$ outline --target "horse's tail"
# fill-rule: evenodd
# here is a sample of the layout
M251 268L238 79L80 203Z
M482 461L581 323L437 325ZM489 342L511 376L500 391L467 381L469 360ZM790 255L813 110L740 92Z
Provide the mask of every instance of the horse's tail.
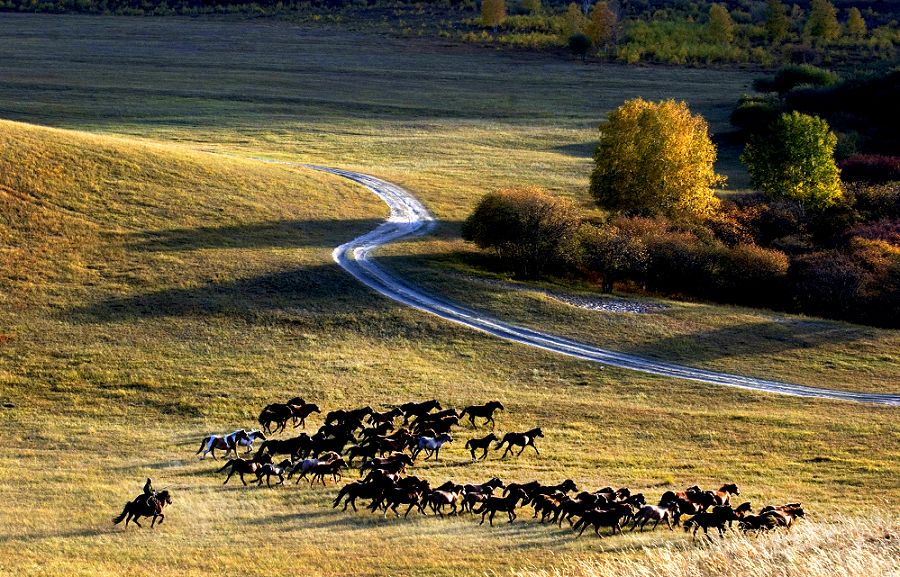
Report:
M465 449L470 450L472 447L472 441L474 441L470 439L470 440L466 442L465 447Z
M686 533L690 530L691 525L695 523L695 518L691 518L684 522L683 527Z
M461 419L469 412L470 408L471 407L464 407L458 414L458 418Z
M494 447L494 451L500 449L503 444L507 441L508 434L507 434L499 441L498 441Z
M118 524L122 522L128 514L131 504L132 503L128 502L123 509L122 513L112 519L113 524Z
M219 473L224 471L235 463L236 459L231 459L221 468L216 472L220 472Z
M211 438L211 436L206 436L201 442L200 448L198 450L195 454L198 454L203 451L208 444Z

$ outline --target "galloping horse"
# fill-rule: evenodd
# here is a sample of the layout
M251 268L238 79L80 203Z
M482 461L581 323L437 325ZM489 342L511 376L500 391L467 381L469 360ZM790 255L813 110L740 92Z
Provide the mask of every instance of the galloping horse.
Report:
M258 418L258 422L266 433L270 434L274 434L284 430L288 421L294 417L294 405L278 403L272 403L263 408ZM273 423L277 424L274 430L270 427Z
M452 435L445 433L434 437L423 436L419 438L416 448L412 451L412 458L416 459L420 452L424 451L426 452L426 456L425 460L428 460L431 456L435 456L436 460L439 460L439 454L440 448L445 444L453 441Z
M480 439L474 438L466 442L465 447L472 454L472 461L476 461L476 450L482 450L483 452L480 459L484 461L487 457L489 448L491 443L499 440L493 432L492 432Z
M500 401L491 401L482 405L474 405L466 407L458 414L461 420L467 413L472 427L476 429L475 417L487 419L485 423L490 422L493 430L495 423L493 415L496 410L506 410Z
M321 412L317 404L311 403L301 405L297 405L289 403L291 410L294 429L300 426L306 428L305 419L309 417L312 413L321 413Z
M138 517L152 517L151 528L154 528L158 518L161 525L166 516L161 512L165 506L172 504L172 499L170 494L167 490L163 490L150 499L141 498L141 497L127 503L119 516L113 518L113 523L118 524L124 520L126 528L129 522L132 521L139 527L143 527L138 521Z
M501 457L502 460L512 449L514 445L522 447L516 455L520 456L527 446L531 446L539 456L540 454L534 443L536 438L544 436L540 427L537 427L523 433L510 432L505 435L502 440L495 445L494 449L497 450L501 448L505 442L508 444L506 449Z
M474 511L475 514L483 515L479 524L483 524L486 516L489 516L489 524L493 527L493 518L498 511L506 512L510 523L512 523L517 517L515 510L520 501L525 502L528 500L528 495L522 488L512 488L506 497L489 497L482 505L479 509Z
M215 453L215 449L226 450L225 457L226 459L229 453L233 451L236 458L237 454L237 447L240 445L252 447L252 444L257 435L265 439L263 434L253 430L252 435L243 429L241 429L225 436L221 436L211 435L204 438L199 449L195 454L203 453L200 459L204 459L208 453L212 454L213 458L217 460Z
M233 474L238 473L242 482L246 487L247 483L244 478L244 474L254 474L266 464L272 464L272 459L268 454L259 456L253 460L247 460L240 458L230 460L220 469L216 472L222 472L230 467L231 469L226 478L223 484L227 484Z

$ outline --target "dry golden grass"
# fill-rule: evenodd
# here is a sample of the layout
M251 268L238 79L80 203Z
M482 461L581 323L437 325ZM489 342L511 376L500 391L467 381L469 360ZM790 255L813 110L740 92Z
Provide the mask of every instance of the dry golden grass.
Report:
M535 569L515 572L516 577L804 577L829 577L839 575L846 577L892 577L900 575L900 519L878 517L867 519L835 519L828 522L803 523L790 532L747 536L731 535L701 547L690 544L667 544L661 547L641 548L637 558L624 559L609 557L599 561L566 564L552 569Z
M480 481L494 474L516 481L573 479L587 487L624 484L655 497L669 488L734 480L756 505L801 499L817 523L829 512L863 517L900 499L900 440L895 409L762 395L607 369L488 338L385 301L353 281L331 262L331 249L378 223L387 211L372 195L343 181L301 170L201 152L276 156L292 160L344 163L400 181L422 196L443 219L459 220L483 191L514 178L576 195L590 167L584 152L602 111L633 94L684 96L721 127L729 103L749 78L745 73L611 68L598 78L551 60L511 62L490 54L412 48L397 41L327 34L265 22L9 17L0 26L10 57L0 60L0 105L16 117L142 139L101 136L5 122L0 125L0 421L8 433L0 452L0 575L267 575L287 571L315 575L480 575L493 569L503 574L545 564L627 558L646 566L640 547L682 547L685 535L664 531L598 540L526 521L493 529L477 526L472 518L396 520L330 510L334 487L223 488L214 463L193 458L202 435L252 426L262 404L301 394L329 409L437 396L452 407L499 397L509 408L498 420L502 431L543 425L542 455L470 465L462 445L471 433L461 429L439 464L419 465L416 472L435 480ZM459 297L567 330L614 335L624 343L669 336L672 347L698 326L737 322L747 311L685 304L671 318L621 317L604 326L532 294L489 295L474 284ZM460 247L452 224L435 240L403 246L383 260L434 286L459 277L460 261L445 256ZM894 333L872 333L864 346L824 334L855 386L891 381ZM146 475L175 492L167 524L154 532L114 529L108 520L139 489ZM822 361L821 345L753 355L753 330L734 367L763 366L802 374ZM577 79L597 99L591 103L570 87ZM723 92L709 95L710 73Z

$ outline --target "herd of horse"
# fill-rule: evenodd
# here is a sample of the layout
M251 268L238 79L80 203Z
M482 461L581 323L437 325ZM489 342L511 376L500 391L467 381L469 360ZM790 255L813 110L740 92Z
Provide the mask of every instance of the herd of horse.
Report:
M749 501L735 506L731 499L740 495L737 485L728 482L715 490L702 490L699 486L664 493L656 504L649 504L642 493L633 493L627 488L604 487L595 491L580 490L572 479L553 485L505 482L496 477L481 483L458 484L450 481L437 485L408 472L419 456L439 461L441 447L454 441L451 430L467 418L473 430L490 423L492 430L486 436L469 438L465 446L473 461L486 459L489 451L505 448L501 460L512 452L519 457L529 446L539 455L535 441L544 436L540 426L521 432L509 432L499 438L493 431L496 413L505 409L499 401L465 407L459 412L451 408L444 409L437 400L410 402L378 411L369 406L329 411L315 434L302 433L287 439L270 438L288 428L306 428L306 418L322 412L318 406L297 396L284 403L272 403L263 408L258 418L261 430L240 429L225 436L205 436L197 452L203 459L222 450L227 461L217 472L226 473L225 484L235 475L247 486L247 476L258 485L271 486L273 477L278 485L294 478L324 485L329 478L336 484L350 467L359 468L359 479L342 485L331 506L357 511L357 500L363 500L367 509L384 515L407 516L414 510L420 514L453 515L472 514L493 526L496 515L505 515L509 523L516 521L520 507L531 507L533 519L561 527L565 521L581 536L590 526L599 537L601 528L609 528L614 535L630 525L631 531L657 528L663 522L670 529L681 526L695 537L701 529L708 538L710 528L722 535L735 524L744 532L788 528L805 513L800 503L764 507L754 514Z

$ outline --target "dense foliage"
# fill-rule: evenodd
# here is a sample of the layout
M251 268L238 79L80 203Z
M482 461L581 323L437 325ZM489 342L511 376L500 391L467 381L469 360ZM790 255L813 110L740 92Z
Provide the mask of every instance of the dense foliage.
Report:
M712 189L724 182L724 178L715 173L713 166L716 156L716 149L709 136L707 123L701 116L692 114L685 103L672 101L649 102L639 98L626 102L608 115L608 120L600 127L601 137L594 156L595 168L591 176L590 192L601 207L611 211L646 216L661 215L676 219L706 218L718 205Z
M850 8L838 10L827 0L792 3L790 8L778 0L731 0L715 3L706 0L671 2L648 0L581 2L526 0L430 0L426 2L375 0L93 0L0 0L0 10L38 12L79 12L142 15L237 13L256 15L286 14L293 19L347 23L354 27L411 36L435 35L462 41L534 49L564 49L572 35L584 32L593 42L592 54L597 58L630 62L646 61L676 64L753 63L765 65L784 63L851 63L895 60L900 39L900 6L893 3L841 3Z
M500 260L510 265L520 277L537 277L563 260L562 251L579 226L578 212L570 201L556 197L539 188L533 187L503 189L485 196L464 224L462 230L463 237L481 247L493 250Z
M611 115L596 155L597 169L592 179L592 193L609 212L602 217L581 215L569 204L554 213L553 230L565 230L545 251L543 273L572 275L594 282L605 292L617 288L801 312L883 326L900 327L900 176L900 158L883 155L853 155L844 160L846 182L840 182L833 154L836 139L823 119L795 112L781 113L779 98L755 101L771 110L751 113L770 119L753 135L746 158L756 183L768 194L741 194L724 201L698 199L701 208L686 218L681 210L658 209L666 206L652 183L635 184L636 175L649 172L653 181L662 177L647 166L668 162L689 162L692 146L677 144L660 148L655 141L667 141L666 123L658 123L651 103L631 101ZM488 195L466 224L466 237L475 241L475 229L502 235L502 242L478 243L509 255L511 246L532 244L537 235L512 222L496 216L523 213L499 209L495 195ZM597 187L612 187L618 177L628 192L596 194ZM647 152L658 153L665 147L665 158L650 161ZM543 191L540 206L551 206ZM762 178L763 167L773 173ZM611 130L618 121L622 132ZM715 161L714 147L708 162Z
M753 186L762 191L772 199L790 199L807 208L820 209L835 203L842 193L839 171L834 159L834 149L837 143L837 138L823 119L795 112L782 114L768 129L754 134L749 141L741 158L747 167Z

